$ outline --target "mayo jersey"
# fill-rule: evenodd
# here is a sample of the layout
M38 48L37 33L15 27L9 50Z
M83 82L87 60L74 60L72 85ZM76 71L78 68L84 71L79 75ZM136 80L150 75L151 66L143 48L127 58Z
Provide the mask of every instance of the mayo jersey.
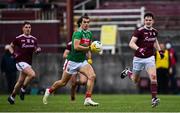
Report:
M74 47L74 40L76 39L80 40L80 45L85 46L83 47L87 47L90 46L92 39L92 32L91 32L88 30L85 31L80 28L75 32L73 34L72 39L72 43L71 50L67 57L68 60L76 62L83 62L86 58L86 52L82 51L75 50Z

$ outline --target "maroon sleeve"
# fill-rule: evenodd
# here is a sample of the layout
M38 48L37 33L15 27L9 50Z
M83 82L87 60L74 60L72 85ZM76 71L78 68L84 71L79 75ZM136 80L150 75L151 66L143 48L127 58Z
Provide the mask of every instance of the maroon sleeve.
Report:
M139 38L141 34L139 30L135 30L132 36Z
M18 38L15 38L12 42L12 43L14 46L18 46L19 45L18 40Z
M66 49L70 51L71 49L72 41L70 42L66 45Z
M38 40L36 39L34 45L36 49L38 46Z

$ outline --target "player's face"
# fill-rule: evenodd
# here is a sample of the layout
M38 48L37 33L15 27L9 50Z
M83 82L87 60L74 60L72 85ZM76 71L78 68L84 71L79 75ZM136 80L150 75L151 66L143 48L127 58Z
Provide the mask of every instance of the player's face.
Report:
M23 27L23 33L26 35L30 35L31 31L31 25L29 24L25 24Z
M153 26L154 21L152 17L148 16L144 18L144 23L147 28L149 28Z
M83 18L82 22L81 27L83 30L87 30L89 27L90 19Z

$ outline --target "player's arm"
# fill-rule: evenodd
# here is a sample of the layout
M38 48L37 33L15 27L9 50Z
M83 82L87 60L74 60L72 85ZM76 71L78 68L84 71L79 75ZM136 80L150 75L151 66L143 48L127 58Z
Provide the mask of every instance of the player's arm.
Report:
M136 45L137 37L132 36L132 37L129 43L129 47L133 49L134 50L138 50L139 47Z
M14 44L12 43L9 45L7 45L7 48L12 55L14 53L14 49L12 48L14 48Z
M71 50L65 49L64 53L63 54L63 58L66 59L70 51Z
M154 46L156 49L156 50L161 51L161 48L160 48L158 40L156 39Z
M37 54L41 52L41 48L40 47L36 47L35 49L35 53L37 53Z
M93 63L92 59L92 55L91 51L88 51L87 56L87 60L89 64L92 64Z
M34 52L37 54L41 52L41 47L38 46L37 41L36 39L35 44Z
M89 51L89 46L85 47L81 45L80 44L80 40L78 39L74 39L74 49L78 51Z
M158 40L156 39L154 46L156 49L157 51L158 49L161 59L164 58L164 51L160 48Z

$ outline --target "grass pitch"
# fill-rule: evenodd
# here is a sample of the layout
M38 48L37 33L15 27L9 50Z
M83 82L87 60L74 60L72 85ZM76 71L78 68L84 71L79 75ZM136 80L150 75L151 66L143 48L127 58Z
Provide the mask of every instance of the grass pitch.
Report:
M75 103L70 101L70 96L68 95L60 95L50 96L48 100L49 100L47 105L42 104L42 95L28 95L26 96L24 101L21 101L17 94L16 100L14 105L10 105L7 101L7 95L0 95L0 112L180 112L180 95L159 95L160 100L161 98L160 105L155 108L151 108L151 96L149 95L127 95L123 94L119 95L107 95L100 94L96 95L93 95L93 99L98 102L100 103L100 105L95 107L89 106L85 106L83 105L84 99L84 95L76 95L76 99Z

